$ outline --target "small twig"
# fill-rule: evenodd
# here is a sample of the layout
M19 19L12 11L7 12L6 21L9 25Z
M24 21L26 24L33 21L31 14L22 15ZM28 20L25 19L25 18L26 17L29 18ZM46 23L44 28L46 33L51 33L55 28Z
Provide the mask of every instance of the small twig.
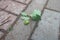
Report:
M5 22L0 25L1 26L11 21L12 20L9 20Z
M3 23L11 17L10 15L9 17L8 17L4 20L1 22Z

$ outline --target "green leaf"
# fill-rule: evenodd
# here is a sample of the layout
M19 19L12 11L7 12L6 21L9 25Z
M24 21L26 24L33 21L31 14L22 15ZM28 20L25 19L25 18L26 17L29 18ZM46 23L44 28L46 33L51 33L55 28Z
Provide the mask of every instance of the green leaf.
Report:
M21 15L26 17L28 15L24 12L23 11Z
M21 19L24 20L29 20L30 18L31 17L27 17L21 16Z
M32 14L38 15L41 16L41 11L39 9L35 9Z
M41 19L41 11L39 10L34 10L30 16L31 16L32 20L37 21Z

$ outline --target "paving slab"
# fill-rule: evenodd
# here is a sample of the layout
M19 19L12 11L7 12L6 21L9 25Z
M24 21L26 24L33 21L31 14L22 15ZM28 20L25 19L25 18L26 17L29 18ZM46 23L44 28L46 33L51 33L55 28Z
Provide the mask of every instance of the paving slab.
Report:
M60 11L60 6L59 3L60 5L60 0L52 0L54 1L50 0L49 1L47 7L48 8L53 9L59 11Z
M44 9L43 8L47 0L32 0L31 4L30 4L25 12L28 14L31 14L35 9L39 9L40 11Z
M59 29L59 25L60 13L53 11L45 9L44 14L43 13L42 18L38 25L38 26L35 31L31 38L33 40L58 40L58 35Z
M13 0L15 1L27 4L29 4L30 1L33 1L31 0Z
M20 18L17 23L14 27L13 31L10 32L7 36L5 40L27 40L29 38L30 34L32 31L34 27L36 22L34 21L30 21L32 22L28 25L27 26L23 24L23 22ZM37 9L42 10L47 0L34 0L34 2L33 0L29 6L28 6L27 10L25 10L26 13L30 15L31 12L35 9ZM37 6L36 7L36 5L37 5Z
M7 36L5 40L27 40L29 37L33 27L34 27L35 23L34 21L31 21L29 25L24 25L23 20L19 19L14 26L13 30L10 32L9 33Z
M24 10L26 6L26 5L15 2L11 1L10 2L8 6L5 10L9 11L18 15L23 11L21 10Z
M4 29L5 30L9 29L10 26L11 28L11 24L15 21L17 17L4 11L0 11L0 29Z

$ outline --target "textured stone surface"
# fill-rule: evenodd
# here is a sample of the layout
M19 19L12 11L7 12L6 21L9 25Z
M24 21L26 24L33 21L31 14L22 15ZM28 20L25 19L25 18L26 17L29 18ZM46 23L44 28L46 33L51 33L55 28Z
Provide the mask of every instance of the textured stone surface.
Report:
M27 26L23 24L23 22L20 18L19 20L15 26L14 27L13 31L11 31L8 35L5 40L27 40L30 35L31 32L34 27L35 23L34 21L30 21L32 22L28 25ZM46 2L46 0L34 0L36 1L32 1L32 2L27 9L27 10L24 11L28 14L30 14L34 9L38 9L42 10L44 6L44 5ZM39 3L39 1L40 1L40 2ZM36 5L37 5L37 6L36 7Z
M50 0L49 1L47 7L51 9L53 9L59 11L60 11L60 6L59 3L60 5L60 0L52 0L54 1Z
M5 0L1 0L0 3L0 8L4 8L8 6L9 2Z
M0 32L0 39L4 34L5 33Z
M9 5L8 6L5 10L7 10L11 12L16 14L20 14L23 9L25 9L26 5L15 2L10 1Z
M16 18L16 16L6 13L8 12L0 11L0 29L4 29L7 30L15 20Z
M43 15L42 16L42 20L39 22L38 27L38 29L37 27L34 33L31 38L31 39L36 40L58 40L58 36L59 28L59 23L60 13L48 10L45 10Z
M31 0L14 0L16 1L28 4Z
M34 34L32 35L31 39L33 39L33 40L58 40L58 31L59 31L59 19L60 19L59 17L60 17L60 13L54 11L46 10L44 12L43 16L42 16L42 20L39 22L39 24L38 24L38 28L35 30ZM5 8L5 10L9 11L10 12L14 13L13 15L12 14L9 14L8 13L2 10L2 11L0 11L0 29L4 29L7 30L14 21L16 19L16 16L14 16L14 14L16 14L19 15L24 8L27 6L25 4L28 4L31 0L14 0L13 2L12 0L0 0L0 8L4 9ZM32 21L30 23L29 25L25 25L23 24L23 20L22 20L19 18L19 19L14 26L13 30L7 36L5 40L27 40L30 35L31 32L34 27L36 22ZM43 8L47 0L32 0L31 4L28 7L27 10L25 10L25 12L30 15L33 12L34 9L39 9L40 11L43 10ZM47 8L53 9L58 11L60 11L60 5L59 4L60 3L60 0L49 0L48 5L47 5ZM10 22L8 22L1 26L2 23L1 23L2 21L5 20L6 18L9 17L8 20L10 20ZM0 32L0 38L4 34ZM7 20L5 22L6 22ZM10 16L10 17L9 16ZM4 22L3 22L4 23Z
M26 11L28 14L32 13L34 9L37 9L42 10L47 0L32 0L31 4L29 5Z
M18 21L11 32L8 34L5 40L27 40L30 35L30 31L31 33L33 26L34 28L35 22L31 21L29 25L24 25L23 20L19 19Z

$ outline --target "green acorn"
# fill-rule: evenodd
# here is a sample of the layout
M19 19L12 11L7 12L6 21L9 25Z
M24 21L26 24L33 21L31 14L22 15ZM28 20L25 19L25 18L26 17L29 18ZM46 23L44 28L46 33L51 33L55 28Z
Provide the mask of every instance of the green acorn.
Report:
M21 18L24 22L25 25L28 25L30 22L30 18L28 17L24 17L22 16Z
M27 25L30 23L29 20L24 20L24 24Z

